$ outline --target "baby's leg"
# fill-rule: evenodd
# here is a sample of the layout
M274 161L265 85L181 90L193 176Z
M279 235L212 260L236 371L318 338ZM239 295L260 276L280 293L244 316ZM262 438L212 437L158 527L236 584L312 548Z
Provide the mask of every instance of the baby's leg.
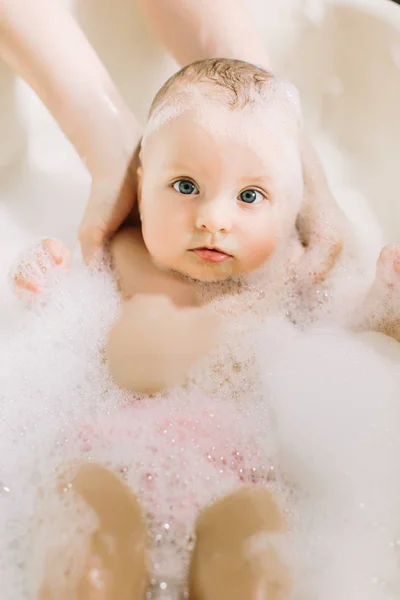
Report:
M384 247L379 257L377 264L376 278L361 308L355 316L355 325L356 329L375 331L383 333L400 341L400 244L395 244Z
M73 583L67 582L56 587L52 579L52 572L59 572L61 567L50 560L39 594L38 600L119 600L143 600L148 582L148 572L146 556L147 529L139 502L124 483L119 480L114 474L100 465L87 463L68 474L63 485L71 484L73 489L94 512L98 520L98 526L88 543L89 550L86 565L82 565L82 571Z
M193 553L189 576L189 600L256 600L260 599L277 600L285 598L289 595L291 583L288 571L284 564L274 543L277 536L285 530L281 513L270 492L264 487L244 487L205 509L198 519L196 527L196 543Z

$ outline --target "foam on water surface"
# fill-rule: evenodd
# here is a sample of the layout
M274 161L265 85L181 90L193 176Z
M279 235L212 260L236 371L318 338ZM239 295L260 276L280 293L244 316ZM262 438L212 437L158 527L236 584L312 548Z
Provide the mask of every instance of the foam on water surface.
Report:
M302 591L308 598L392 598L399 586L398 559L400 481L397 475L397 459L399 451L398 426L400 414L399 395L400 391L399 350L388 353L386 339L383 353L379 334L357 335L335 328L315 326L303 335L277 321L274 334L279 337L279 343L263 340L269 349L263 352L269 357L264 371L265 382L276 418L280 448L279 463L293 489L298 520L294 532L294 544L298 546L302 577L312 586Z
M105 275L96 275L77 270L69 279L64 278L55 287L45 307L36 307L36 312L18 311L0 346L2 369L0 381L1 405L0 467L2 486L1 537L4 584L11 598L32 597L32 589L25 595L26 575L32 573L31 554L34 542L36 571L32 578L38 586L49 549L65 544L66 558L71 551L63 536L58 540L51 534L46 538L40 530L60 532L70 528L71 508L53 497L53 504L43 506L46 496L55 486L57 476L76 459L100 461L121 475L139 496L147 512L152 528L154 577L174 585L182 581L187 565L189 540L198 511L212 500L244 483L270 481L272 462L269 441L264 441L269 422L262 423L260 399L253 398L243 405L233 402L233 388L238 388L242 394L251 389L242 373L239 383L227 384L220 397L205 393L195 380L187 388L154 398L137 397L121 392L109 378L102 356L107 330L117 311L117 298L113 282ZM211 365L216 369L216 387L239 369L239 362L224 366L224 355ZM78 526L91 528L83 513L83 526L77 510L77 524L72 517L71 543L73 549L82 535ZM44 523L39 527L40 515Z
M96 526L92 515L73 498L54 496L56 477L76 459L100 461L121 475L142 501L151 525L154 590L167 583L168 594L177 595L186 571L194 520L199 510L213 499L245 483L258 482L272 486L288 510L291 532L287 538L297 574L295 597L388 598L399 583L397 576L400 488L397 472L400 377L398 355L386 351L388 343L384 341L385 354L375 340L317 324L303 332L284 320L257 309L269 300L253 283L228 300L216 299L213 304L226 317L219 346L193 373L188 386L163 396L135 398L117 389L109 377L102 355L108 328L119 307L114 284L107 274L90 274L76 267L71 278L61 277L44 306L33 312L14 308L0 344L1 433L0 437L2 580L8 599L33 598L49 552L59 551L65 560L79 561L80 540Z

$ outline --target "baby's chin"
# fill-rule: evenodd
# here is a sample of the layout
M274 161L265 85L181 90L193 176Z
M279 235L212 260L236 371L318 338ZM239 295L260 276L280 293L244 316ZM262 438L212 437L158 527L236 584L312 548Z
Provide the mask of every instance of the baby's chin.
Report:
M234 279L246 276L262 267L268 262L271 257L272 252L270 251L252 260L238 260L234 258L225 262L219 263L210 263L189 257L185 256L178 259L176 258L169 260L165 255L161 257L156 257L152 253L152 259L155 265L162 270L172 272L185 278L200 283L222 283Z
M185 262L178 264L167 264L167 262L153 259L153 262L161 269L173 272L187 279L202 283L214 283L227 281L237 274L232 265L185 264Z
M175 269L175 272L179 273L182 277L188 278L194 281L202 283L214 283L227 281L236 274L231 270L222 271L217 268L211 268L207 267L205 268L185 268Z

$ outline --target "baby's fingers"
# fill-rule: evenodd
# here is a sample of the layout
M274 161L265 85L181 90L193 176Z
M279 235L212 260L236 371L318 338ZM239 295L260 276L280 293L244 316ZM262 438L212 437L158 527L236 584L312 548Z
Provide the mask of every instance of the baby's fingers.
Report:
M69 270L71 258L69 250L56 240L47 238L36 245L24 252L17 262L17 264L11 272L11 287L19 296L21 292L26 292L34 295L43 294L49 286L55 275L55 269Z
M41 244L44 251L46 253L52 258L56 266L63 266L63 268L69 268L71 260L71 254L68 248L63 245L57 240L50 238L45 238Z

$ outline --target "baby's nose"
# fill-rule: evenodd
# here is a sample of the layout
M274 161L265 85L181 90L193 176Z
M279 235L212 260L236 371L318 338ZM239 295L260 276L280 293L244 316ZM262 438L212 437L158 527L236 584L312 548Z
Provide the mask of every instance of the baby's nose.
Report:
M224 233L228 232L232 226L232 219L230 213L231 212L224 202L218 201L211 201L199 206L196 218L196 226L198 229L207 230L213 233L219 232Z

